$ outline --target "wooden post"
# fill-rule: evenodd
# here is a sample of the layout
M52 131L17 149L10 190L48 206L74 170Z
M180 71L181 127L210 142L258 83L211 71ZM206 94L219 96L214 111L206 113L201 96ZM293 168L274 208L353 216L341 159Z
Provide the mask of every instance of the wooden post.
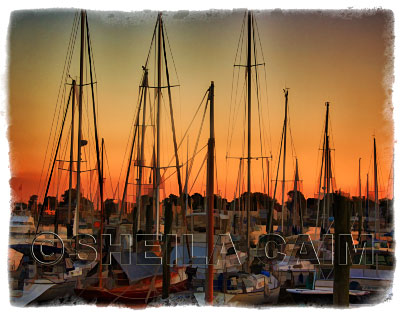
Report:
M334 204L333 208L335 223L334 246L334 276L333 299L333 305L339 307L349 307L349 285L350 265L340 265L339 262L340 249L339 244L339 234L350 234L350 203L348 199L335 192L334 197ZM340 244L344 246L344 243Z
M151 234L152 232L154 222L153 221L153 207L151 203L150 203L145 206L146 208L146 226L145 233L147 234Z
M162 264L163 272L162 298L165 299L169 297L170 277L170 271L169 264L171 245L168 235L171 231L172 223L173 219L172 204L170 200L166 200L164 203L165 211L164 209L165 214L164 219L165 220L164 225L164 243Z

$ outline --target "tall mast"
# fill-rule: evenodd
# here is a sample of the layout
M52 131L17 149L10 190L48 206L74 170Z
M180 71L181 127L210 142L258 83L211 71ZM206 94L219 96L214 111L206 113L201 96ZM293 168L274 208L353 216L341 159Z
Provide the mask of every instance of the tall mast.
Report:
M285 181L286 161L286 150L287 130L287 116L288 96L288 89L286 88L284 89L285 101L285 112L284 125L283 146L284 152L283 150L283 155L282 182L282 204L281 227L282 233L286 233L284 231L284 209L285 189Z
M186 217L188 210L188 197L189 199L188 192L188 172L189 154L189 137L187 137L187 149L186 164L186 168L185 187L185 192L184 190L185 196L185 204L184 213ZM193 234L193 214L191 210L191 231Z
M99 261L99 287L103 287L102 268L102 264L103 250L102 246L103 222L104 211L103 208L103 198L101 194L100 199L100 203L101 201L100 208L100 225L99 240L100 238L99 244L100 248ZM101 175L103 176L104 173L104 138L102 138L101 147ZM103 177L101 179L101 184L104 185L104 177Z
M326 179L326 191L325 189L326 195L326 205L325 209L326 223L326 227L330 226L329 225L330 207L330 192L331 186L330 188L331 169L330 164L331 166L330 159L330 151L329 140L329 136L327 136L326 139L326 150L325 148L326 160L325 164L326 166L326 171L325 175Z
M359 172L358 177L359 193L359 200L358 205L359 203L358 212L358 240L360 247L361 245L361 241L362 223L363 214L362 209L362 202L361 193L362 195L361 186L361 158L359 158Z
M324 153L323 157L325 161L324 166L325 166L324 171L324 188L323 186L324 194L324 202L323 213L321 221L321 228L325 226L325 221L327 213L327 196L329 192L328 187L328 174L329 150L329 142L328 144L329 138L328 133L329 127L328 122L329 124L329 102L326 102L326 116L325 125L324 138L324 142L325 144L323 153Z
M71 122L71 129L70 150L70 161L69 182L69 187L68 206L68 210L67 223L69 227L71 223L72 200L72 196L73 174L73 160L74 155L73 151L74 145L74 125L75 103L76 81L72 79L72 101Z
M367 172L366 185L366 206L365 204L366 208L366 217L369 217L369 174ZM369 230L369 223L366 225L368 230L367 231ZM369 219L371 218L367 218Z
M361 200L361 193L362 195L361 188L361 158L359 158L359 183L358 181L359 189L359 197Z
M317 234L317 232L318 224L320 208L320 199L321 189L322 177L325 155L325 136L323 140L322 152L322 156L320 172L319 177L318 193L317 206L317 212L315 230L315 238ZM321 228L322 226L322 218L321 220Z
M125 179L123 194L121 202L120 215L120 221L121 219L122 213L126 207L126 203L127 191L129 179L130 171L135 143L138 129L140 114L141 106L144 93L142 88L141 92L140 97L139 107L136 115L135 122L134 127L135 125L134 131L131 148L129 157L128 162L127 173ZM132 226L133 229L133 233L136 234L135 229L136 231L136 227L134 223Z
M162 33L161 35L162 29L162 13L159 13L158 18L158 36L157 59L158 57L157 64L157 112L156 125L157 123L156 130L156 164L156 234L158 238L159 233L160 213L159 211L160 207L160 146L160 129L161 93L161 51L162 45L161 39Z
M252 44L251 40L252 22L252 13L250 10L248 13L248 32L247 71L247 94L248 100L247 98L248 112L248 154L247 159L248 163L247 182L247 191L248 193L246 210L247 228L246 227L247 245L247 249L248 259L250 259L250 217L251 195L251 65L251 52Z
M85 26L86 12L82 10L81 13L81 36L80 59L80 77L79 92L78 113L79 111L78 118L78 136L77 169L77 205L75 211L75 219L77 223L75 232L78 233L79 229L79 221L80 199L80 187L81 181L80 177L81 169L81 157L82 125L82 110L83 88L83 70L84 54L85 38L84 40Z
M374 184L375 200L374 198L375 206L375 234L379 233L379 225L378 221L379 217L379 208L378 189L378 185L377 168L377 164L376 145L376 140L374 136Z
M295 173L294 190L294 196L292 212L292 225L294 225L295 219L297 212L297 200L298 182L299 178L298 173L298 161L296 157L295 168Z
M145 133L146 125L145 127L146 119L145 121L146 113L146 101L147 97L148 77L148 72L147 68L144 68L143 89L144 87L143 96L143 114L142 121L141 144L140 148L139 167L139 176L138 180L139 188L138 186L137 205L137 209L138 217L140 218L141 199L142 177L143 167L144 149ZM138 220L136 228L136 230L138 230L140 225L140 219L136 219Z
M241 193L242 179L242 158L240 158L239 165L239 186L238 190L239 196L238 204L239 216L239 230L240 230L239 234L242 234L243 222L243 217L242 208L243 206Z
M214 208L214 153L215 145L214 122L214 82L212 81L209 91L210 111L210 137L208 143L208 172L207 179L208 177L207 192L208 205L207 208L207 248L208 256L209 260L207 268L207 272L206 301L210 304L212 304L213 298L213 257L214 235L214 216L213 212Z
M267 157L266 161L267 167L267 195L270 196L270 167L269 160Z

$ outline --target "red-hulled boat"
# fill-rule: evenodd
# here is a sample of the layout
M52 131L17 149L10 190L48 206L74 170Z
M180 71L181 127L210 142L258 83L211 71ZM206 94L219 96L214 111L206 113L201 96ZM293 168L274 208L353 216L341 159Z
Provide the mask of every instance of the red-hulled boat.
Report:
M162 294L162 269L161 265L152 264L148 261L155 262L150 259L158 257L152 252L147 252L147 254L141 253L131 253L129 258L126 253L121 253L125 256L122 259L131 263L121 264L121 255L114 253L111 254L112 258L108 277L104 279L104 283L103 287L95 286L91 286L84 288L76 288L74 293L78 296L90 302L96 302L96 304L110 304L114 303L123 304L145 304ZM170 274L170 293L183 291L187 289L187 276L185 272L185 267L172 267Z

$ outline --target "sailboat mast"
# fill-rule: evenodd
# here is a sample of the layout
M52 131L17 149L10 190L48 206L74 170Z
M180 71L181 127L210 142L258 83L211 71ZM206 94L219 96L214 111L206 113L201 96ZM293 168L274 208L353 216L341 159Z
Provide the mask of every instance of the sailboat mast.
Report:
M73 171L74 143L74 126L75 104L76 81L72 80L72 100L71 121L71 129L70 150L70 159L69 180L69 185L68 206L68 210L67 223L69 227L71 223L72 201L72 195L73 175Z
M362 194L361 189L361 158L359 158L359 183L358 181L359 189L359 197L361 200L361 192Z
M294 191L294 196L292 212L292 225L295 225L295 219L297 212L297 202L298 182L299 178L298 173L298 161L296 157L295 168L295 172Z
M329 227L330 206L330 192L331 188L330 184L331 180L331 170L330 153L329 136L327 136L326 141L326 148L325 152L326 154L326 210L325 208L326 216L326 226Z
M378 221L379 217L379 209L378 188L378 184L377 169L377 165L376 146L376 140L374 136L374 187L375 197L374 201L375 203L375 234L379 233L379 225Z
M102 264L103 250L102 246L103 222L104 211L103 202L103 197L104 196L100 195L100 203L101 201L100 208L100 221L99 244L100 248L99 261L99 287L103 287L102 268ZM104 138L102 138L101 147L101 175L103 176L104 173ZM101 184L104 185L104 177L103 177L101 179Z
M156 130L156 164L156 231L157 239L159 234L160 212L159 213L160 207L160 129L161 93L161 52L162 44L161 39L162 33L161 35L162 29L162 13L159 13L158 18L158 39L157 56L158 60L157 69L157 116L156 125L157 123Z
M329 192L328 189L328 172L329 152L328 154L329 148L329 142L328 144L329 138L328 133L329 127L328 122L329 124L329 102L326 102L326 118L325 122L324 141L325 145L324 149L324 153L323 157L325 161L324 166L324 188L323 186L324 194L324 202L323 213L321 221L321 228L325 226L325 221L327 213L327 196Z
M210 137L208 143L208 172L207 179L208 177L207 194L208 203L207 210L207 248L209 263L208 261L207 272L206 301L210 304L212 304L213 298L213 275L214 271L213 262L214 231L214 163L215 136L214 129L214 82L212 81L209 91L210 111Z
M251 53L252 43L251 39L252 25L252 14L250 10L248 13L248 35L247 68L247 94L248 100L247 98L248 112L248 153L247 160L248 164L247 183L247 190L248 194L247 201L246 212L247 226L246 230L247 242L248 258L250 258L250 217L251 195Z
M81 180L80 176L81 172L81 161L82 123L82 110L83 88L83 68L84 56L85 38L84 40L85 26L86 12L82 10L81 13L81 36L80 59L80 81L79 88L78 117L78 136L77 169L77 205L75 211L75 220L77 223L75 232L78 233L79 227L79 221L80 199L80 188Z
M359 189L358 214L358 239L360 247L361 245L361 238L363 214L362 207L362 198L361 193L362 195L361 186L361 158L359 158L359 166L358 181Z
M188 191L188 172L189 154L189 136L187 139L187 147L186 162L186 166L185 175L186 173L185 182L185 192L184 190L185 198L185 203L184 214L186 218L188 211L188 202L189 198ZM191 231L193 234L193 214L191 210Z
M282 181L282 198L281 227L282 233L286 233L284 231L284 209L285 189L285 181L286 161L286 152L287 132L287 115L288 95L288 88L284 89L285 101L285 116L284 121L283 150Z
M143 166L144 152L145 131L146 127L145 125L146 121L146 101L147 97L148 77L148 71L145 67L144 69L145 73L144 71L143 88L144 88L143 95L143 114L142 121L141 144L140 148L139 167L139 176L138 180L139 188L138 186L137 205L137 210L138 216L139 218L137 223L136 230L139 230L140 222L141 197L142 181Z
M366 213L366 217L369 217L369 174L367 172L366 183L366 203L365 205L366 209L365 208ZM369 230L369 223L366 224L367 230L365 231ZM371 218L368 218L368 219L369 220Z
M238 190L239 196L238 205L240 224L239 229L242 230L243 226L243 217L242 208L243 206L241 193L242 181L242 158L240 158L239 165L239 185Z

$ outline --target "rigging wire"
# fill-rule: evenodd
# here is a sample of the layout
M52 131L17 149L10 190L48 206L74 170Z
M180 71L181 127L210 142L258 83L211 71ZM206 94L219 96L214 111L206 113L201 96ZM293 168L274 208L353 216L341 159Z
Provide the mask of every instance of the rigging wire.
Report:
M261 163L262 169L261 186L263 190L264 194L266 189L265 184L265 179L264 181L265 175L263 158L264 156L263 144L261 128L260 103L259 87L258 72L257 67L256 65L254 70L254 72L256 83L256 92L258 115L259 136L261 152ZM254 44L253 48L254 58L254 62L257 66L257 58L256 45ZM255 43L255 33L254 26L253 27L253 42ZM254 17L252 17L252 24L254 25Z
M200 126L194 149L194 151L193 155L195 155L197 151L200 138L201 132L203 127L206 114L208 105L208 99L205 104L204 112L203 115ZM189 178L191 173L194 161L193 159L189 167L188 172Z
M207 154L206 152L205 158L204 158L202 163L196 176L193 183L191 188L190 189L188 194L190 195L191 192L194 186L201 171L207 159ZM203 177L201 187L205 185L203 185L204 180L204 176L205 174L203 171Z
M67 75L69 71L73 53L73 49L75 42L78 26L77 20L78 21L79 14L80 13L76 12L74 18L66 55L65 59L58 92L56 101L56 105L54 111L48 139L46 146L45 155L43 162L38 186L37 195L41 196L43 192L44 186L41 188L42 183L42 179L47 158L49 151L50 142L52 137L53 129L58 105L60 97L60 93L62 93L62 90L65 91L63 88L67 79ZM49 167L46 176L43 180L47 181L49 175L50 165ZM55 137L53 140L53 148L50 153L50 160L53 151L54 153L54 145ZM63 97L61 94L61 98Z
M257 33L258 40L261 52L262 57L262 61L264 72L264 78L266 90L266 102L268 117L269 139L270 154L272 157L272 142L271 133L270 116L269 105L268 88L268 84L266 70L266 63L261 42L258 25L257 19L254 19L255 26L254 28L256 29ZM266 129L264 125L264 130Z

